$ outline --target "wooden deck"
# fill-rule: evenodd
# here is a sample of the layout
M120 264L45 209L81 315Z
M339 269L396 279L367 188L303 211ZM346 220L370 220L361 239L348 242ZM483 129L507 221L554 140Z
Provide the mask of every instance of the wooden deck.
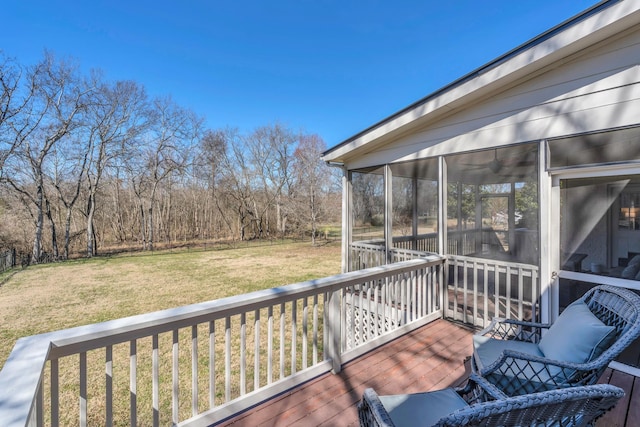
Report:
M439 320L399 338L345 365L340 375L325 374L233 418L217 424L216 426L250 427L259 426L358 426L356 406L365 388L372 387L380 394L410 393L459 385L465 381L469 373L468 363L464 361L471 353L471 330L444 320ZM600 427L630 427L640 425L640 380L617 371L608 370L600 381L617 385L625 390L626 396L616 407L596 424Z

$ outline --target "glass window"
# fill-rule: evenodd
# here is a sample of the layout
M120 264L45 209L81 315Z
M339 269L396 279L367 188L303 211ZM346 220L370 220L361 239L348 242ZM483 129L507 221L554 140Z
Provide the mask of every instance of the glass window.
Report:
M561 232L560 241L562 270L577 271L635 280L640 280L640 263L636 269L627 268L635 257L640 254L640 210L636 207L640 201L640 175L627 176L573 179L561 180Z
M393 224L392 224L394 247L433 252L438 252L438 237L437 233L438 213L438 160L433 158L416 161L390 165L393 177L393 193L392 198L393 208Z
M446 157L448 184L447 201L448 253L532 264L537 265L539 260L538 199L538 144L533 143L450 156Z
M384 178L381 170L376 171L364 172L352 172L353 214L353 241L374 241L376 240L384 242Z
M551 168L559 168L625 162L632 160L640 160L640 128L632 128L552 140L548 141Z
M397 176L393 176L392 181L392 203L393 217L392 228L393 236L413 236L413 231L414 179Z

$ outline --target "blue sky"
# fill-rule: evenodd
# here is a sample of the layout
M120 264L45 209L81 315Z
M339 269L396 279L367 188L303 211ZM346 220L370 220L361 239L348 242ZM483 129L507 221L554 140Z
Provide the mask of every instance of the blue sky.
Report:
M596 0L514 0L390 1L308 0L286 1L146 0L110 1L3 0L3 26L0 36L0 49L24 65L38 61L46 48L59 57L75 57L83 70L101 68L109 80L134 80L144 85L151 96L172 96L179 104L203 115L209 128L235 127L246 133L257 127L278 122L295 130L319 134L331 147L596 3Z

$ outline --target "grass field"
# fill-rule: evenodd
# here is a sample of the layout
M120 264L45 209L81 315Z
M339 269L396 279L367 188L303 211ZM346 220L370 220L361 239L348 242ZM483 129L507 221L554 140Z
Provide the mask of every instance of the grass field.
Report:
M301 243L226 250L190 252L174 252L105 257L37 266L0 276L0 336L0 367L4 364L17 339L21 337L185 305L336 274L340 272L340 241L314 247L307 243Z

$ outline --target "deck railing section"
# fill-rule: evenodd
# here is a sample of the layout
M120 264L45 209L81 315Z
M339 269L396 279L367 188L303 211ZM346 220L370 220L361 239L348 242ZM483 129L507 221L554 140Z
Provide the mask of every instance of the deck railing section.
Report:
M349 352L371 342L393 330L407 332L401 328L420 321L422 325L442 316L443 293L441 286L444 271L438 257L430 256L434 261L421 268L408 271L400 271L396 274L372 280L343 289L343 331L342 352ZM400 253L400 255L408 256L407 250ZM399 265L411 261L398 261Z
M447 286L444 295L444 313L447 318L483 328L488 325L493 317L500 317L524 320L537 320L539 315L540 280L538 267L533 265L479 258L451 255L447 256Z
M230 416L315 376L330 370L338 371L344 362L401 334L442 316L443 258L431 256L189 306L24 338L18 341L0 373L0 416L3 426L80 425L207 425Z
M350 246L350 260L349 271L355 271L377 266L423 257L426 255L437 253L437 235L426 234L415 237L405 236L392 238L394 246L390 252L390 260L387 262L387 253L384 244L384 240L380 239L353 242Z

